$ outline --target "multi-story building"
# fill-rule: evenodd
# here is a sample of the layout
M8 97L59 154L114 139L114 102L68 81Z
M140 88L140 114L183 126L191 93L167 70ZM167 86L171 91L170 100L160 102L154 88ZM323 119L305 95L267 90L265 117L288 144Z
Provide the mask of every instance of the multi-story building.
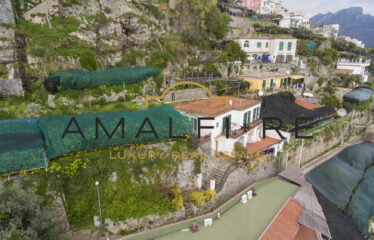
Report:
M235 150L235 143L239 143L247 150L249 154L256 153L260 153L271 149L271 152L275 154L282 149L283 144L282 140L269 137L262 138L262 120L260 119L261 105L261 101L232 97L230 97L228 103L226 99L220 99L212 98L185 103L180 104L175 107L181 114L189 118L193 123L195 135L198 135L198 118L214 118L214 120L201 120L201 126L212 126L212 129L201 129L200 136L202 141L210 144L211 154L218 153L224 153L229 156ZM228 126L229 132L229 137L226 136L226 126Z
M337 39L339 35L340 29L340 25L338 24L326 24L319 27L315 27L313 28L313 32L316 34L320 34L324 37L326 38L330 38Z
M286 63L293 62L295 58L297 45L297 39L293 38L278 38L261 37L257 38L243 38L235 40L240 44L243 51L247 53L248 61L256 60L260 60L264 62L281 63Z
M255 11L258 13L261 13L262 1L263 0L240 0L242 6Z
M361 75L362 79L362 82L367 82L368 80L369 73L368 68L370 66L371 62L370 60L363 61L362 59L358 60L354 60L340 59L337 64L337 69L340 70L347 70L347 73Z

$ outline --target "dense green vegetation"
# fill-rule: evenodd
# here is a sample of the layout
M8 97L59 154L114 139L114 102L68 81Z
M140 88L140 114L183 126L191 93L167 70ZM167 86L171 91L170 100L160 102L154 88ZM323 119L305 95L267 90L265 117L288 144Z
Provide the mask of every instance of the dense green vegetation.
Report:
M51 162L48 172L40 171L33 174L30 179L39 179L41 184L49 186L60 195L64 195L64 203L69 221L75 229L93 226L93 217L100 215L97 203L97 195L95 181L99 181L101 204L104 218L109 218L114 221L143 217L152 214L165 214L180 208L180 199L178 194L177 200L173 201L176 192L172 193L169 182L163 176L176 176L178 169L178 165L182 162L183 158L170 156L170 149L175 149L180 152L192 150L188 141L180 141L178 142L167 142L156 145L141 145L125 147L119 147L91 152L83 152L56 159ZM114 182L113 175L114 171L118 179ZM155 152L155 156L150 155L151 151Z
M339 109L341 107L341 103L339 99L334 95L325 95L324 97L323 95L322 102L325 106L326 105L330 106L334 108Z
M11 182L7 182L4 187L0 191L0 239L5 240L27 239L44 240L53 240L62 232L61 221L58 214L55 209L51 206L51 202L44 201L42 197L35 193L35 189L29 188L25 190L20 188L16 183Z

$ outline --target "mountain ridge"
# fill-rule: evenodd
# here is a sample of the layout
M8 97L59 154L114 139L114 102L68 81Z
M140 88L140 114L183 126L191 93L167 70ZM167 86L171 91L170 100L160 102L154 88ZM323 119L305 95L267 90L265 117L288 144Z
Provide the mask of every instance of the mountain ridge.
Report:
M329 12L325 14L318 14L312 17L310 20L313 25L318 26L324 24L340 24L340 34L356 38L363 41L366 45L366 47L374 47L374 16L368 14L364 14L362 7L352 7L345 9L341 10L335 13Z

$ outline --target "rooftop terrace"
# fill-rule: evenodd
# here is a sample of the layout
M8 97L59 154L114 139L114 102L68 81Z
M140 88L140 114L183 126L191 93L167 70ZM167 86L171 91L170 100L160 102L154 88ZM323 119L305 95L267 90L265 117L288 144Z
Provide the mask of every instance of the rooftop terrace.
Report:
M298 186L278 178L274 178L267 181L259 183L254 186L257 196L250 200L245 205L239 202L230 209L218 219L213 221L213 226L206 228L199 226L199 232L195 233L188 232L178 232L161 237L156 239L165 240L198 240L202 239L207 240L225 240L229 239L234 240L244 240L258 239L285 203L297 190Z

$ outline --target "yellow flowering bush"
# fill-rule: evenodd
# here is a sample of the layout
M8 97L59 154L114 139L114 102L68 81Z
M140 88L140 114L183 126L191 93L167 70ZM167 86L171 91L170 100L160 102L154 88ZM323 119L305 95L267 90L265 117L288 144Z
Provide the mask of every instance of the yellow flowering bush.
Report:
M199 207L200 206L205 203L214 199L216 195L216 191L214 190L208 190L206 191L196 192L189 194L189 198L190 200L194 205Z

